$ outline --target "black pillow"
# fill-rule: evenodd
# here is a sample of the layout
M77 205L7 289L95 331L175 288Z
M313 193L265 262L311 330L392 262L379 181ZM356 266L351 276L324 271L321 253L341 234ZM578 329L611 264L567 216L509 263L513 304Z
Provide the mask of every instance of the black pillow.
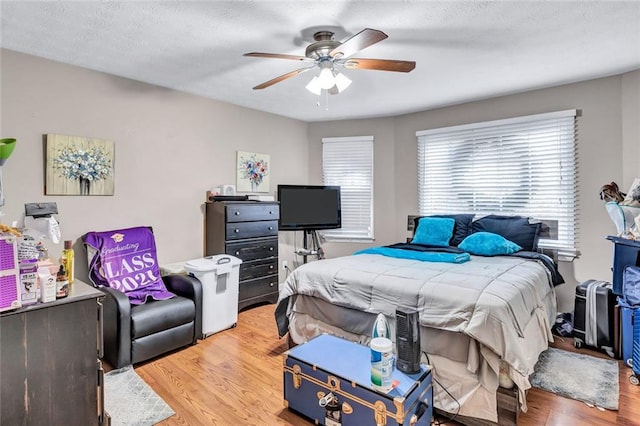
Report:
M472 222L475 215L473 214L443 214L439 215L434 215L415 217L414 220L414 235L418 225L420 217L453 218L455 221L452 238L449 242L449 246L456 246L472 233Z
M541 223L529 223L529 218L518 216L511 216L489 215L472 222L472 232L489 232L497 234L521 246L524 251L536 251Z

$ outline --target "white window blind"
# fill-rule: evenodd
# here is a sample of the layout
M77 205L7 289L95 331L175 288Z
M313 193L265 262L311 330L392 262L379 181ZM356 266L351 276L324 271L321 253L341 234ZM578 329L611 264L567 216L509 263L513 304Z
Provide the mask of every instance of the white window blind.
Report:
M575 110L556 112L417 132L418 148L418 184L419 214L461 213L519 215L558 222L557 239L541 239L539 245L545 248L557 249L561 256L575 256L576 208L576 173Z
M373 240L373 136L361 136L363 137L323 138L323 184L328 185L338 185L341 189L341 199L342 225L341 229L323 231L323 236L330 240Z

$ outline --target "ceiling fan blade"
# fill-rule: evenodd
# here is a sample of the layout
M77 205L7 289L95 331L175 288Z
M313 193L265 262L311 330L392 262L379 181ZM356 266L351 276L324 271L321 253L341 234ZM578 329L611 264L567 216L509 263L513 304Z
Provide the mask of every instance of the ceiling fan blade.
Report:
M293 60L302 61L313 61L313 59L302 56L282 54L267 53L257 52L244 53L243 56L268 58L281 59Z
M416 64L415 61L392 60L376 59L355 58L351 58L346 60L343 65L348 69L365 69L389 71L402 72L409 72L413 70Z
M343 58L351 56L361 50L385 39L388 37L384 32L377 30L366 28L345 41L335 48L328 55L332 57Z
M315 66L298 69L282 75L261 84L257 86L253 87L253 90L258 90L266 88L271 86L282 81L300 74L305 72L316 67Z

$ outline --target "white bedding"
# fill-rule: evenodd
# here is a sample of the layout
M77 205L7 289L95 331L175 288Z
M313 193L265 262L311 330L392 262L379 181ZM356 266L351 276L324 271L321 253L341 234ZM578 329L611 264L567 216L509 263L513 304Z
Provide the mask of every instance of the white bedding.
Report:
M434 376L453 387L454 394L461 404L460 414L496 421L495 398L501 359L509 366L509 375L520 389L522 406L525 411L524 391L530 387L528 380L539 354L551 339L550 327L555 316L555 297L548 270L537 261L511 257L472 257L471 261L460 264L426 262L366 254L312 262L296 269L282 286L276 311L281 335L289 331L295 341L308 338L317 333L342 329L342 337L366 343L369 335L345 315L340 318L318 318L318 313L296 307L296 298L300 296L316 298L335 306L371 314L371 318L382 312L392 321L397 306L413 308L420 312L420 323L425 328L465 334L472 342L462 358L431 352L423 338L423 348L435 370ZM447 411L457 411L441 395L436 395L436 406ZM449 363L454 363L459 367L455 372Z

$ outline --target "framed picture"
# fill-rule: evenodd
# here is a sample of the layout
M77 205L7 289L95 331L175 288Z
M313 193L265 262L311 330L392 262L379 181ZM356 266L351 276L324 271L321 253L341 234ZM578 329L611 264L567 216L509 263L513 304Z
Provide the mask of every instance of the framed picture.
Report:
M114 195L114 169L115 147L112 141L86 137L51 134L46 134L46 176L45 195Z
M251 152L237 151L237 175L236 188L238 192L269 192L270 156L266 154L255 153Z

